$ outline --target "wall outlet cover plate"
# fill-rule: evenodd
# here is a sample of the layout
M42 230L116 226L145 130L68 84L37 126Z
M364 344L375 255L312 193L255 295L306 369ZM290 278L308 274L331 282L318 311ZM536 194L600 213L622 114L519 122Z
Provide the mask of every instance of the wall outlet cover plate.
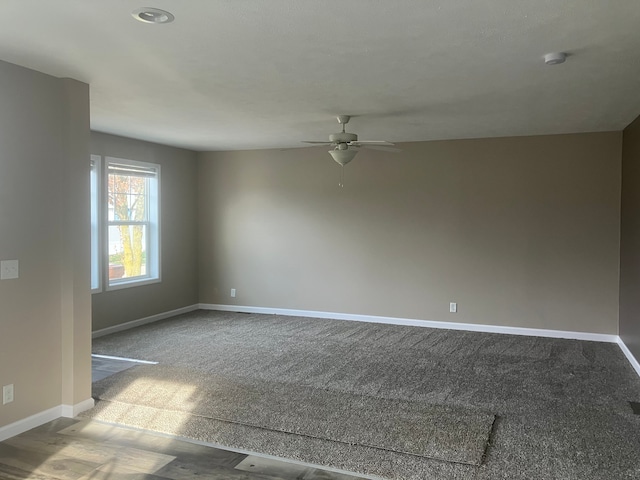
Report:
M0 261L0 280L15 279L19 278L19 264L18 260L6 260L4 261Z
M14 384L9 384L11 385L7 385L3 386L3 405L13 402L14 398Z

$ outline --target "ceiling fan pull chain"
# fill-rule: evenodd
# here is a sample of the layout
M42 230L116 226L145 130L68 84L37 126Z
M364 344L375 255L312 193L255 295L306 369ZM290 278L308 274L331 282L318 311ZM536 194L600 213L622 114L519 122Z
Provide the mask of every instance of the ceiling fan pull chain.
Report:
M340 176L339 187L343 188L344 186L344 165L340 165Z

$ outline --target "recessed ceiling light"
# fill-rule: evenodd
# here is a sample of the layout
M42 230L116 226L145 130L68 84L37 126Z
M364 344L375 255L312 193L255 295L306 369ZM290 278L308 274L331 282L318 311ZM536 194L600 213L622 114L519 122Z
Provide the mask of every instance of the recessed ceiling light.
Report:
M160 9L149 7L145 7L133 11L132 15L135 19L145 23L158 24L170 23L175 19L174 15L169 12Z
M549 53L545 55L544 54L544 58L545 64L550 65L555 65L560 64L565 62L567 55L566 53L562 52L555 52L553 53Z

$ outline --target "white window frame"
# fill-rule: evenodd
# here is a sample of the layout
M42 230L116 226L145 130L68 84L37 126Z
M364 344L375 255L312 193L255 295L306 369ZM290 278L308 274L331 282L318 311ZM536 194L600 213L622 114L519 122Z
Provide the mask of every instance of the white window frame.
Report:
M96 242L99 253L97 264L97 268L100 281L99 287L91 292L109 291L152 284L161 282L161 229L160 225L161 213L161 166L157 164L113 157L92 155L92 162L96 162L96 158L99 159L99 171L98 214L99 218L98 227L98 241L92 240L92 244ZM109 280L109 225L117 225L118 221L109 221L108 187L109 166L112 164L124 165L138 168L155 170L155 181L151 182L148 194L149 219L145 236L147 241L146 252L146 267L147 271L145 275L131 278L115 279ZM94 259L92 255L92 278L95 271Z
M102 263L101 259L102 245L102 215L100 214L103 195L102 194L102 157L98 155L91 155L90 189L91 201L90 199L91 222L91 293L100 293L102 290Z

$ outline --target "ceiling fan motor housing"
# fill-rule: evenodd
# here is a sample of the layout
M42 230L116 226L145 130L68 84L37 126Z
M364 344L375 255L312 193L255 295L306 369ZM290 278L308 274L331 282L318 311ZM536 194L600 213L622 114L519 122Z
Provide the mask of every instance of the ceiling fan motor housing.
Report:
M355 142L358 138L357 134L344 132L334 133L329 136L331 142L341 144L339 143L344 143Z

